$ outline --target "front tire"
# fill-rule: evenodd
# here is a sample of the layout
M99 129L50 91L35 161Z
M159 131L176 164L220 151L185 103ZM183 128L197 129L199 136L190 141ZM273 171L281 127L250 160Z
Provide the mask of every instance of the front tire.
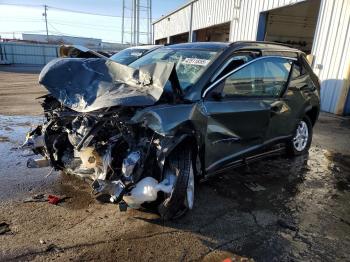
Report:
M298 124L294 133L294 135L292 139L287 143L287 151L288 155L293 156L298 156L307 153L311 145L313 132L313 129L311 121L308 116L305 116Z
M194 195L195 183L193 166L192 153L190 149L184 148L181 150L175 150L168 159L168 163L165 172L173 172L176 176L176 181L174 187L172 191L169 195L166 195L164 201L159 205L158 209L159 213L164 220L168 220L175 219L185 214L189 210L193 208L194 202Z

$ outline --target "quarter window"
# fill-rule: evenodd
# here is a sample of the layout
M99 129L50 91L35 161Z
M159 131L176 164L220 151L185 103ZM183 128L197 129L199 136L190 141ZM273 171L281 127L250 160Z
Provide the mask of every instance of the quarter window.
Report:
M260 59L244 67L227 78L224 83L223 94L226 97L244 96L259 97L278 97L284 89L288 80L288 77L291 69L292 61L284 58L274 57L265 57L267 58Z
M291 76L291 80L297 79L298 78L306 74L306 71L304 66L303 66L298 60L294 62Z

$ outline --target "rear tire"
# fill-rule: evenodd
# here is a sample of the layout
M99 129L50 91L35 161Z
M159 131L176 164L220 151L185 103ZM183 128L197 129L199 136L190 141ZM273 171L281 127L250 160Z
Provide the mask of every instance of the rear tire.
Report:
M173 190L170 194L166 196L163 202L159 205L158 209L159 213L164 220L169 220L178 218L186 213L188 210L193 208L194 196L194 184L195 186L194 178L193 165L192 154L191 150L187 148L183 148L182 150L177 150L171 154L168 160L168 165L164 168L169 168L177 176L176 181Z
M295 130L294 135L291 139L287 144L287 154L290 156L298 156L307 153L311 145L312 140L313 130L312 124L310 119L308 116L304 116L304 117L298 124Z

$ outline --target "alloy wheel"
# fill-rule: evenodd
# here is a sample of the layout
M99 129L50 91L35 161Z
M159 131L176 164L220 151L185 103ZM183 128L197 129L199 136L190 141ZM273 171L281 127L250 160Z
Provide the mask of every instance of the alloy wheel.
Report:
M195 185L194 174L192 165L191 163L190 169L190 173L189 175L187 188L185 204L188 209L192 209L193 208L194 198L194 189Z
M296 133L293 139L293 143L295 150L297 150L299 152L303 151L306 147L309 139L309 132L308 127L305 121L300 121L297 128Z

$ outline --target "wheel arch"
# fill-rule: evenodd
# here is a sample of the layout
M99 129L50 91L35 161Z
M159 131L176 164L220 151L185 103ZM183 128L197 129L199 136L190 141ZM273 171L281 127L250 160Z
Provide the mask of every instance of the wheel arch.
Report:
M320 111L318 107L316 106L312 106L314 107L309 107L305 112L305 116L307 116L310 120L312 124L312 126L314 126L317 120L319 115L319 111Z
M160 151L159 152L157 157L159 165L160 165L162 169L166 159L172 154L176 153L177 150L181 149L181 147L190 149L192 154L192 159L193 163L197 163L197 156L199 157L200 163L200 167L196 166L194 170L196 176L201 175L198 173L202 173L203 162L203 158L201 152L199 144L194 134L190 134L186 133L184 134L178 135L170 139L166 139L166 141L164 141L164 145Z

